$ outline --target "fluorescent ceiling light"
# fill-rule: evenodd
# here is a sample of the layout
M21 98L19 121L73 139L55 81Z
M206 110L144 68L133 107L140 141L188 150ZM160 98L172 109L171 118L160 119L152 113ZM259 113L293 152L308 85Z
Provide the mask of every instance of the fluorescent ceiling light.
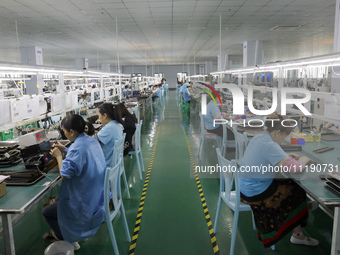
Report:
M245 68L233 69L215 72L211 73L213 75L219 74L223 74L242 73L242 74L258 72L264 72L272 70L279 70L279 68L284 68L282 69L288 70L292 68L307 66L340 66L340 55L338 54L331 54L333 55L320 56L316 57L290 61L282 62L272 63L265 65L261 65L250 68ZM318 59L318 58L326 57L323 59Z

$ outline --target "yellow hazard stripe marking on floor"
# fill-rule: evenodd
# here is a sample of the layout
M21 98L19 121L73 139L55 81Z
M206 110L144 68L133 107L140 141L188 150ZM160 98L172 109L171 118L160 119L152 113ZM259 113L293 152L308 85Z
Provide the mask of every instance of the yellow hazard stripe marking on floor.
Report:
M189 141L184 128L183 129L187 144L190 157L190 159L193 169L197 186L201 199L202 205L206 220L210 236L213 249L215 255L219 255L220 253L216 238L214 233L213 232L213 228L210 216L207 205L205 199L202 187L197 173L195 165L190 147Z
M156 150L158 139L160 127L158 129L154 146L147 173L143 188L142 196L141 197L137 216L135 224L134 232L132 237L132 241L129 250L129 255L133 255L135 251L137 241L139 232L140 230L141 219L144 206L146 193L150 176L152 168L152 166Z
M196 166L194 162L188 138L185 131L185 130L184 126L183 129L187 145L191 163L195 177L196 182L199 192L201 199L202 205L204 212L210 236L213 249L215 255L219 255L220 253L216 238L214 233L213 232L213 228L210 216L201 185L196 169ZM179 112L181 119L181 113L179 108Z

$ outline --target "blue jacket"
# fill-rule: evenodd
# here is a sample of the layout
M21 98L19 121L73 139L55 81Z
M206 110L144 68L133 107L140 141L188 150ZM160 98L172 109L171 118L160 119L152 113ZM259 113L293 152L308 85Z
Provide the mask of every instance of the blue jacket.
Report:
M101 225L105 218L104 201L104 184L106 168L105 158L98 141L94 138L82 133L77 137L75 141L68 149L66 157L62 162L62 166L60 170L61 175L70 180L62 181L58 204L58 222L64 240L71 242L79 241L94 235Z

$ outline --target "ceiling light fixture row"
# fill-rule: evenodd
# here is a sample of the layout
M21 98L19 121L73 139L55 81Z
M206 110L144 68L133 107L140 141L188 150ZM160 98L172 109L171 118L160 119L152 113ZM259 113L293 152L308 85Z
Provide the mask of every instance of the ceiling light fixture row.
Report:
M9 73L17 73L30 75L41 74L62 74L70 76L96 76L101 77L99 76L110 77L115 76L128 77L131 75L129 74L123 74L107 72L102 72L87 70L82 71L76 70L52 69L54 68L42 68L26 66L4 65L0 65L0 72Z
M238 73L244 73L244 74L248 73L261 72L278 70L283 67L285 70L294 69L305 66L340 66L340 54L338 53L336 54L332 54L319 56L294 60L282 62L269 63L264 65L259 65L252 67L246 67L242 68L219 71L211 73L212 75Z

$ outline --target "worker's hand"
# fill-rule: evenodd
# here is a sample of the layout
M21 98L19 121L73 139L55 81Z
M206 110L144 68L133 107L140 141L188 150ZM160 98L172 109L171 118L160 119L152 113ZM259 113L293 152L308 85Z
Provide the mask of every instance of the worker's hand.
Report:
M304 165L308 164L308 163L310 160L311 159L305 156L301 157L299 159L300 162L306 164Z
M57 158L60 157L62 158L62 154L60 150L56 147L50 151L50 154L55 157Z
M292 154L288 154L288 155L296 160L297 160L301 157L300 156L294 153L290 153Z
M230 113L221 112L221 113L224 119L225 118L226 118L230 116Z
M54 148L57 148L61 151L65 151L66 147L59 142L58 142L54 144Z

